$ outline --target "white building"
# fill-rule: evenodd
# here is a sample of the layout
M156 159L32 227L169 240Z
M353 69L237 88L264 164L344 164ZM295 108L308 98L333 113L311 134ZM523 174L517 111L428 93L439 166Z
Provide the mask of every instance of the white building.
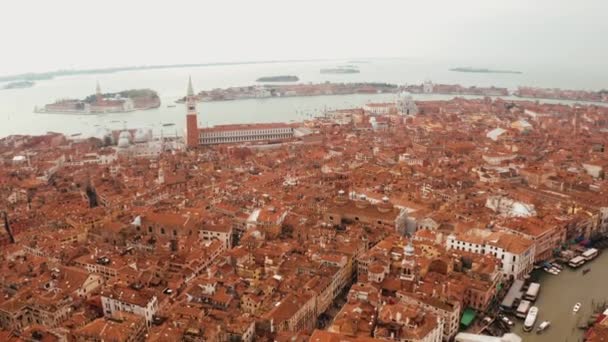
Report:
M488 255L492 255L500 261L500 267L504 276L511 276L517 279L521 279L531 271L533 266L535 255L535 245L533 241L513 234L502 232L493 232L488 230L473 229L457 235L451 234L447 237L446 246L448 250L454 249L477 254Z
M423 93L432 93L434 89L433 83L429 80L428 80L423 83Z
M482 159L486 162L491 165L499 165L503 162L506 161L510 161L516 158L517 156L516 154L506 153L498 153L494 154L484 154L482 155Z
M201 240L206 241L218 240L228 249L232 248L232 235L233 231L231 225L204 225L200 232L200 236Z
M364 106L364 110L369 113L373 115L386 115L390 114L395 111L396 111L396 107L395 103L369 103Z
M199 130L199 144L204 145L232 143L238 143L262 141L281 140L290 139L294 137L294 128L288 124L280 123L272 123L270 124L247 124L221 125L209 128L204 128Z
M101 298L104 316L111 317L116 317L116 313L121 312L129 312L144 317L149 328L152 324L153 316L158 310L158 298L151 292L143 289L141 290L137 290L126 287L117 287L102 291Z
M499 127L489 131L486 135L486 137L494 141L498 141L499 138L504 132L505 134L506 130Z
M599 165L597 165L586 163L582 163L582 166L584 170L585 170L587 174L595 178L600 178L602 177L604 173L603 171L603 167Z
M485 206L490 209L499 214L506 217L531 217L536 216L536 213L534 205L514 200L505 196L499 195L494 196L490 196L487 198Z
M413 116L417 114L418 113L418 109L416 104L413 99L410 95L406 95L406 93L401 93L398 100L398 106L399 112L403 115L409 115Z

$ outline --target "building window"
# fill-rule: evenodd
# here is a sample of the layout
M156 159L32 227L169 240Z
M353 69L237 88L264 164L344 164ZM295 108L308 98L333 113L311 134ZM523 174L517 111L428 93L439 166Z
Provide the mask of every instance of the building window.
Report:
M163 228L161 228L161 234L165 234L165 229Z

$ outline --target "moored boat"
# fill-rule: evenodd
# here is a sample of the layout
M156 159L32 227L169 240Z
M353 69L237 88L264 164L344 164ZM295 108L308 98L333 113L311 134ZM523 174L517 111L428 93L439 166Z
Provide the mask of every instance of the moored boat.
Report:
M539 311L538 307L534 306L532 306L529 310L527 315L524 321L523 330L523 331L527 332L531 331L534 327L535 322Z
M537 329L537 334L539 334L541 333L549 327L551 323L549 322L551 321L545 321L541 322Z

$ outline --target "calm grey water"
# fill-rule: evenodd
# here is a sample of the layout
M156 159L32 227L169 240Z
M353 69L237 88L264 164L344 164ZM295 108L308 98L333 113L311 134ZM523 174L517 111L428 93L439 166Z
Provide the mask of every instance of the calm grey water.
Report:
M320 74L318 69L347 64L349 61L303 62L212 66L192 68L132 71L108 74L71 76L40 82L30 89L0 90L0 137L12 134L38 134L53 131L69 134L80 133L92 135L103 126L110 129L129 128L153 128L156 134L181 134L184 123L184 105L167 108L175 100L184 95L188 76L192 76L196 90L255 84L254 80L261 76L288 74L297 75L302 82L387 82L399 84L420 83L428 79L436 83L459 83L465 85L489 86L493 85L514 89L518 86L524 85L598 90L607 86L608 70L548 69L542 66L481 66L521 70L524 74L497 74L463 73L447 71L450 67L471 65L462 63L430 62L412 59L370 60L370 63L360 64L361 74L334 75ZM394 95L378 95L325 96L317 97L249 100L226 102L204 103L199 106L199 119L204 126L223 123L288 121L305 119L309 115L320 115L324 109L342 108L361 105L371 101L394 100ZM162 106L155 110L91 116L76 115L34 114L33 109L61 98L81 98L94 92L96 80L100 82L103 91L110 92L133 88L150 88L158 91L163 102ZM175 123L175 126L162 128L162 123ZM430 98L449 98L436 96Z
M542 334L538 335L534 332L526 333L521 330L522 321L520 321L512 331L523 337L525 342L581 342L585 331L577 329L578 324L586 321L593 312L592 302L598 303L608 301L608 289L606 285L608 278L608 253L604 252L593 261L577 270L566 268L558 276L550 275L545 272L540 276L541 290L535 305L539 307L539 313L536 323L536 327L541 322L547 320L551 321L551 326ZM576 302L581 302L582 306L578 314L573 314L572 309ZM582 273L583 268L591 268L590 272L583 277Z

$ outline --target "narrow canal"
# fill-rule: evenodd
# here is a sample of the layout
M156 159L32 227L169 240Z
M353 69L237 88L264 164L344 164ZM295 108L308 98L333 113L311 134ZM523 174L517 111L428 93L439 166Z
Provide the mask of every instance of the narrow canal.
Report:
M519 335L527 342L577 342L583 340L584 330L578 329L578 325L587 321L593 312L593 304L608 302L608 251L607 249L594 260L576 270L571 269L565 266L563 271L558 275L551 275L541 270L535 271L543 273L537 276L542 288L535 304L539 309L539 314L536 320L535 331L527 333L522 331L523 321L518 319L512 332ZM541 334L535 334L536 327L544 320L551 321L551 326ZM573 307L579 301L582 305L580 311L574 315ZM582 269L591 268L590 272L583 276Z

